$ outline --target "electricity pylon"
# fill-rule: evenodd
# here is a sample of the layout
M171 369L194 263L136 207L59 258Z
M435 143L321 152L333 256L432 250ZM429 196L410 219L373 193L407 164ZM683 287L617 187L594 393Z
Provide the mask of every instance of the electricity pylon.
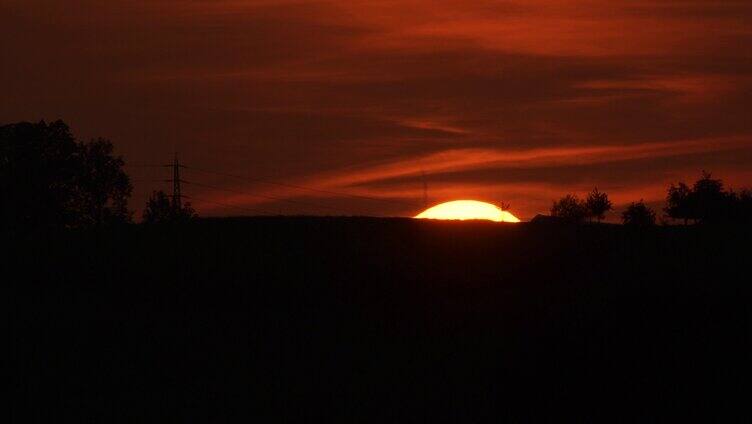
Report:
M180 169L183 165L180 165L177 152L175 152L174 159L172 166L173 170L173 177L172 182L173 186L172 205L173 212L177 215L182 209L182 199L181 188Z
M427 209L428 205L428 186L426 178L426 175L424 171L421 171L422 182L423 190L423 205L424 209Z

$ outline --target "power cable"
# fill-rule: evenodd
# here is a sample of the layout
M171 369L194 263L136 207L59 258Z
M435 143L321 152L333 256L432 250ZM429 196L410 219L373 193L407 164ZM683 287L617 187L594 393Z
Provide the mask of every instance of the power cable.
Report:
M409 202L358 195L322 189L287 183L283 183L264 178L255 178L245 177L234 174L227 173L189 166L185 166L186 169L233 178L250 182L255 182L303 190L344 197L349 197L355 199L398 204L405 206L415 207L418 205Z
M276 214L263 209L255 208L251 208L219 202L209 200L200 198L194 196L186 197L186 198L192 201L197 201L200 203L207 203L225 207L233 208L258 214L259 212L264 215L268 215L272 216Z
M342 209L329 206L294 200L248 192L240 190L230 189L189 181L183 181L187 184L210 189L223 191L255 197L295 204L323 209L333 210L339 212L346 212Z

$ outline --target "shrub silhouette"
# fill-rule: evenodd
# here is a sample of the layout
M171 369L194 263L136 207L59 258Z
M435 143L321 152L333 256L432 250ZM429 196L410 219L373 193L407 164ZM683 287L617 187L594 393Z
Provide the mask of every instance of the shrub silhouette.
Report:
M80 227L129 222L130 214L127 209L127 201L131 194L132 188L128 177L122 169L124 164L122 158L113 156L113 145L105 139L98 139L87 143L76 141L65 122L58 121L47 124L43 121L35 124L24 122L0 126L0 213L1 225L10 231L24 231L30 229Z
M591 218L595 218L599 222L605 217L605 213L613 209L612 202L608 199L608 195L603 192L599 192L596 186L589 194L585 203L587 208L588 214Z
M551 215L559 218L565 221L576 223L582 222L588 215L588 208L585 202L579 199L576 195L569 194L552 204Z
M624 225L640 227L646 227L655 225L656 219L656 215L654 211L646 205L642 199L638 202L632 202L622 214L623 223Z
M194 210L189 203L184 203L179 209L166 193L160 190L153 192L146 205L143 215L143 222L148 224L172 223L189 221L197 216Z

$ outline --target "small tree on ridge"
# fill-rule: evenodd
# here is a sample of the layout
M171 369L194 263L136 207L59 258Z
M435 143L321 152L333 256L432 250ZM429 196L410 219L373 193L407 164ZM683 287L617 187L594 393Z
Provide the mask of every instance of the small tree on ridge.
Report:
M595 219L599 222L605 217L605 213L613 209L612 202L608 199L608 195L604 192L599 192L596 186L589 194L585 203L590 217Z
M569 194L552 204L551 215L562 219L563 220L575 223L581 223L588 215L588 209L586 203L578 198L576 195Z
M162 190L153 192L147 203L143 213L143 222L147 224L157 224L166 223L185 222L191 220L197 216L190 203L184 203L178 211L174 204L166 193Z
M642 199L638 202L632 202L622 214L623 224L625 225L639 227L645 227L654 226L656 221L656 215L654 211L646 205Z

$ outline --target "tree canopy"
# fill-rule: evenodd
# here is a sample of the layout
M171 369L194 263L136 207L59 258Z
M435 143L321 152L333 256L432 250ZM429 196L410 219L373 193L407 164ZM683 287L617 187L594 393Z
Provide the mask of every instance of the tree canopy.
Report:
M147 203L143 213L143 223L148 224L175 223L189 221L197 216L190 203L185 203L180 206L164 192L162 190L153 192Z
M568 222L579 223L583 221L588 215L588 209L586 203L578 198L576 195L568 194L566 196L553 203L551 210L551 215Z
M605 213L613 209L612 202L608 199L608 195L604 192L600 192L596 187L589 193L585 204L587 208L589 217L596 219L599 223L605 217Z
M722 180L712 178L711 174L703 171L702 176L691 187L682 182L669 187L666 199L667 205L664 210L669 218L683 220L686 224L689 220L699 223L748 222L752 219L752 206L750 206L750 194L748 190L743 190L738 194L730 190L726 190Z
M655 225L656 219L656 213L643 202L643 199L638 202L632 202L622 214L623 224L625 225L639 227L647 227Z
M131 216L127 208L127 203L132 191L130 180L123 170L124 163L121 157L114 156L112 143L104 138L82 143L75 139L67 125L60 120L49 124L43 121L38 123L25 122L0 126L0 212L2 219L0 225L15 232L35 228L80 227L130 222Z

